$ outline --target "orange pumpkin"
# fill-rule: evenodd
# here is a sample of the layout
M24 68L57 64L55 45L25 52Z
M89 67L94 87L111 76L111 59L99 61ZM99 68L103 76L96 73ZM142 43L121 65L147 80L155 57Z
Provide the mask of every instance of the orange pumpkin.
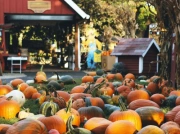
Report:
M12 125L8 124L0 124L0 134L6 134L7 129Z
M85 86L81 86L79 85L74 87L73 87L70 92L70 94L75 93L83 93L85 89Z
M17 88L18 85L25 82L23 81L25 80L23 80L19 78L15 78L17 79L13 79L10 83L14 88Z
M93 76L83 76L82 79L82 83L93 82L94 82L94 80Z
M72 124L72 125L78 127L80 126L80 117L79 112L75 109L71 107L72 103L72 98L69 99L71 100L69 100L67 108L60 109L56 114L57 115L64 120L65 124L66 123L68 119L72 114L74 118Z
M24 91L29 85L28 84L24 82L25 83L22 83L18 85L18 89L22 92L24 92Z
M163 94L155 93L157 94L153 94L150 98L150 100L154 101L156 103L160 106L162 105L165 99L165 96Z
M115 79L119 81L122 81L123 79L123 75L120 73L116 73L115 75Z
M89 130L93 132L93 134L104 134L106 129L112 122L107 119L106 119L102 117L93 117L91 118L85 122L84 127L84 128Z
M144 127L136 134L165 134L163 130L160 128L154 125L149 125Z
M24 91L23 93L24 93L26 99L31 99L33 94L38 92L36 88L32 86L28 86Z
M66 131L66 125L64 121L59 116L55 115L47 117L41 117L37 119L42 122L46 127L49 132L51 129L55 129L60 133L65 133Z
M132 122L125 120L119 120L117 121L116 121L112 123L106 128L105 133L106 134L135 134L137 131L135 126Z
M172 121L168 121L168 122L163 123L160 127L163 131L169 134L179 134L180 132L179 124L175 123L177 122Z
M109 81L113 81L115 78L115 74L109 73L106 75L106 77L108 80Z
M12 86L11 89L9 85L0 85L0 95L5 95L11 91L13 90ZM9 86L9 87L8 88L8 86Z
M135 80L135 75L131 73L127 73L124 78L126 79L126 78Z
M6 133L7 134L34 134L32 133L36 134L34 133L39 134L48 134L48 132L46 126L41 122L37 120L31 119L23 119L25 120L21 120L15 123L11 126L9 128Z
M128 104L133 101L139 99L144 99L149 100L150 97L148 93L144 90L134 90L132 91L128 94L127 99Z

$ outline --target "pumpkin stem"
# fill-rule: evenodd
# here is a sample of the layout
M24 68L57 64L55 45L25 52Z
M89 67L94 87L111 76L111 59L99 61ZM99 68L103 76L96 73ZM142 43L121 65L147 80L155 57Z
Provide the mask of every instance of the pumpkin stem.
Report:
M59 78L59 74L56 72L53 73L56 74L57 78L57 80L61 80Z
M67 113L71 111L72 103L72 97L71 97L68 102L66 110L66 114Z
M98 89L100 89L106 82L104 78L103 81L100 83L91 88L88 93L92 94L93 97L95 97L97 93Z
M120 110L122 111L126 111L127 109L123 101L122 96L119 97L119 102Z
M11 100L13 97L14 96L10 96L5 100Z
M42 73L43 69L43 65L42 63L40 70Z

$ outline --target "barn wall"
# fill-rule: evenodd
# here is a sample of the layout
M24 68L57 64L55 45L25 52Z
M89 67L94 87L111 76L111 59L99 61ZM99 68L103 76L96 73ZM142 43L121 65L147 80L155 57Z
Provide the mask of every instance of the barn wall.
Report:
M144 60L143 69L143 74L150 76L152 76L156 73L157 69L157 64L156 63L150 64L150 62L155 61L157 61L157 54L159 53L157 49L153 44L145 56L143 62ZM148 66L151 65L151 68ZM150 69L150 73L149 71Z
M118 62L123 62L125 65L127 69L127 70L129 73L138 74L139 70L139 56L118 56Z
M4 24L4 14L33 14L35 13L31 10L27 9L28 5L27 3L31 0L0 0L0 24ZM65 2L62 1L64 0L45 0L47 1L51 1L51 10L48 10L41 14L52 14L57 15L57 14L61 15L59 14L70 15L75 14L75 12L70 8L69 7Z

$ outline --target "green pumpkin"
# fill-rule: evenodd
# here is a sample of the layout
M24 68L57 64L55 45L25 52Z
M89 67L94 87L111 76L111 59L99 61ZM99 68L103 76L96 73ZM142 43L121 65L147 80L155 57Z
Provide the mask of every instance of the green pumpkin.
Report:
M98 76L102 76L104 74L104 70L102 69L98 69L97 68L96 73Z

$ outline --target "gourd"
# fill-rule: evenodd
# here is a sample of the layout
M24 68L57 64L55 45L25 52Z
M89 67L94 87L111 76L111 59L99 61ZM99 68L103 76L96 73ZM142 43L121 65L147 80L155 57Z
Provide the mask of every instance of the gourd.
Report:
M101 76L104 74L104 70L102 69L97 69L96 71L96 75Z
M76 127L75 129L72 124L74 117L72 114L71 116L69 116L66 124L68 125L66 125L68 130L66 133L67 134L92 134L92 132L91 131L84 128Z
M29 116L34 116L34 113L30 113L30 109L29 108L25 108L27 109L21 110L18 114L18 118L20 119L27 118Z
M44 64L43 66L42 64L40 69L36 74L36 76L40 75L44 76L45 79L47 79L46 73L43 71Z
M62 78L59 80L65 84L75 84L76 82L71 75L64 75L60 77Z
M53 98L52 97L49 101L45 101L45 102L41 104L39 111L39 113L45 115L46 116L55 115L56 113L59 109L59 108L58 104L53 102Z
M6 134L7 129L12 125L8 124L0 124L0 134Z
M19 78L16 78L12 80L11 79L10 83L13 88L17 88L17 87L19 84L24 83L24 80Z
M105 114L105 115L109 116L110 114L116 110L120 110L120 108L121 107L110 104L105 104L103 110Z
M10 86L8 85L0 85L0 95L5 95L11 91L14 89ZM8 86L8 87L7 88L7 86Z

